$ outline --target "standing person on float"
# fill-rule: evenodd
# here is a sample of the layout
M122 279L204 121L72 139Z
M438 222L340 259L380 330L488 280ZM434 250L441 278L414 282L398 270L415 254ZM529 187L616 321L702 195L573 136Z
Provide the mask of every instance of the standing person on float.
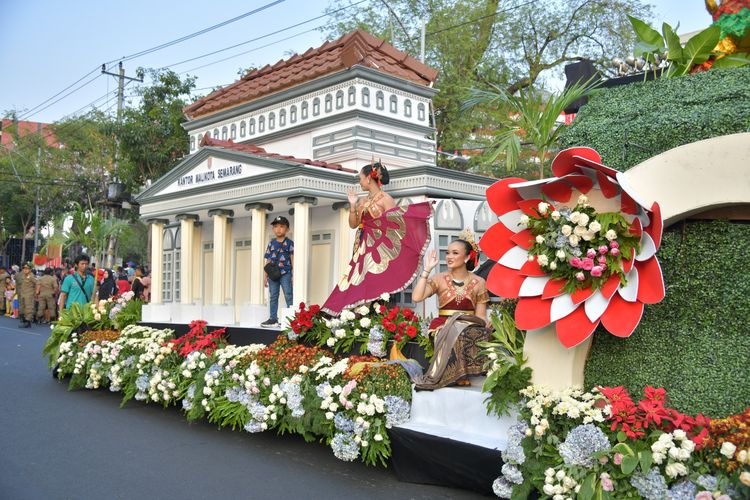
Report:
M142 280L144 275L144 270L143 266L138 265L135 269L135 274L131 286L131 290L134 294L134 298L143 301L144 299L144 294L145 286Z
M434 354L431 363L424 375L413 380L418 388L431 390L454 384L471 385L467 377L481 375L484 371L484 357L480 356L481 348L478 343L489 340L490 331L487 327L487 305L489 298L484 279L470 272L478 265L479 251L471 234L466 230L459 238L448 245L446 257L447 272L429 275L440 263L435 249L431 251L424 268L412 291L412 300L416 303L421 302L433 295L437 296L440 315L431 322L428 330L435 335Z
M43 274L39 279L36 289L36 293L39 298L39 309L37 313L37 319L45 324L47 324L55 318L55 296L59 290L58 281L53 275L53 270L50 268L46 268Z
M432 214L432 204L428 202L413 204L407 207L398 207L392 197L383 191L382 186L389 183L389 171L379 162L364 166L359 175L359 187L368 194L361 200L353 188L348 189L348 200L350 205L349 226L358 229L352 258L346 271L321 309L336 316L344 309L371 302L379 298L384 293L397 293L407 287L417 274L423 255L430 241L429 219Z
M34 319L36 290L37 288L37 280L35 276L31 271L31 262L26 262L23 266L22 272L17 274L16 279L16 288L18 296L19 306L20 328L31 328L31 323Z
M82 254L75 258L75 269L73 273L65 277L61 286L61 291L59 301L59 306L60 310L69 308L75 303L82 305L89 303L94 299L96 290L96 281L93 276L87 272L90 261L90 259L86 254Z
M265 328L279 327L278 316L278 302L280 289L283 291L287 306L291 308L293 301L293 284L292 280L294 261L294 242L285 236L289 229L289 222L286 217L278 216L271 223L275 238L270 241L265 252L264 283L265 287L269 288L269 319L259 325Z

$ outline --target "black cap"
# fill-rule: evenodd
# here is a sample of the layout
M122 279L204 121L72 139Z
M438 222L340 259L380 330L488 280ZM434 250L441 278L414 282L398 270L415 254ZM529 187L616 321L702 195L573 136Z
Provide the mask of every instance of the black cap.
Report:
M32 263L27 261L28 262L24 262L22 267L24 268L29 267L27 268L31 269L33 268Z
M281 224L286 226L289 227L289 222L287 218L283 216L278 216L272 220L271 225L274 226L278 224Z

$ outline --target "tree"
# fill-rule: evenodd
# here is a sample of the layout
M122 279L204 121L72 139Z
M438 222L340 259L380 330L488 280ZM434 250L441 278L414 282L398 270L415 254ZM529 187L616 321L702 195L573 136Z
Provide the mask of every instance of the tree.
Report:
M471 97L465 103L465 108L481 107L498 109L497 115L505 117L486 153L488 163L494 165L497 158L502 155L505 159L506 171L517 169L524 150L528 152L528 157L538 169L538 178L544 178L550 152L557 144L559 135L564 126L558 123L560 114L574 102L590 94L593 86L585 83L571 85L558 94L546 94L542 89L524 88L515 95L497 86L490 90L473 89ZM500 175L500 171L492 171L494 175Z
M137 94L140 98L139 106L125 108L122 125L115 130L119 134L124 163L118 174L127 187L132 191L145 184L147 180L155 180L170 170L178 160L188 153L189 141L187 132L182 128L182 123L186 120L182 111L195 87L195 78L189 76L183 80L173 71L138 69L139 73L148 73L153 83L138 89Z
M426 19L426 63L440 71L435 87L440 90L433 102L438 145L445 150L462 149L471 138L478 122L486 129L492 129L502 122L502 116L477 108L466 110L463 105L470 88L503 88L511 94L534 85L550 77L559 75L564 64L586 57L594 60L603 71L608 72L609 61L613 56L630 53L635 40L627 15L650 17L650 8L640 0L531 0L509 8L497 0L389 0L387 9L380 2L374 2L352 14L351 10L335 12L346 0L333 0L327 10L334 18L323 30L331 39L356 28L362 28L386 40L415 57L419 56L418 45L422 19Z

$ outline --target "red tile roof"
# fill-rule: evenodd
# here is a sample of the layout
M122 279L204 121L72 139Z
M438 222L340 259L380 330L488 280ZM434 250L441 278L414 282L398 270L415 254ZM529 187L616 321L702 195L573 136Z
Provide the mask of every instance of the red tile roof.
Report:
M14 121L11 119L2 119L0 126L0 145L6 149L13 149L15 136L22 137L34 134L41 134L47 144L52 147L59 147L57 140L52 131L50 124L38 122L26 121Z
M369 67L396 77L422 85L429 86L437 77L437 70L429 67L382 40L362 30L356 30L345 35L337 40L327 42L315 49L311 48L306 52L250 72L236 82L216 91L184 108L185 113L190 119L205 115L276 92L333 73L358 65Z
M291 156L265 152L264 148L251 144L235 143L231 140L221 140L210 138L207 134L201 142L201 146L217 147L251 154L256 156L282 160L329 169L352 173L357 173L357 171L343 167L339 164L333 164L325 162L298 158Z

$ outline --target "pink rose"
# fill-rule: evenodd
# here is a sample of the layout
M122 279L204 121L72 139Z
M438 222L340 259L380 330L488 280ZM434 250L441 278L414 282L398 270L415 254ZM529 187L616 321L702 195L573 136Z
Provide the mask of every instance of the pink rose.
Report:
M624 456L620 453L615 453L614 458L613 456L613 461L615 465L621 465L623 457Z
M596 251L592 248L587 251L587 257L593 259L596 255Z
M602 264L606 264L606 257L602 256L599 256L597 260L600 265Z
M618 256L620 253L619 248L613 248L610 250L610 254L613 256Z
M583 272L577 272L575 276L578 281L583 281L585 278L585 276Z
M705 491L701 491L695 496L695 500L713 500L713 496L711 492Z
M577 257L573 257L570 261L570 265L575 268L580 268L581 266L581 259Z
M611 248L619 248L619 243L616 241L611 241L609 244Z
M602 272L603 270L601 266L594 266L591 270L591 275L595 277L600 277L602 276Z
M601 481L601 485L604 492L605 491L610 492L614 490L614 485L610 477L607 473L602 473L600 477Z
M589 271L594 267L594 263L593 259L587 257L587 258L582 259L582 269Z
M598 249L599 254L605 255L608 251L608 247L605 245L601 245Z

